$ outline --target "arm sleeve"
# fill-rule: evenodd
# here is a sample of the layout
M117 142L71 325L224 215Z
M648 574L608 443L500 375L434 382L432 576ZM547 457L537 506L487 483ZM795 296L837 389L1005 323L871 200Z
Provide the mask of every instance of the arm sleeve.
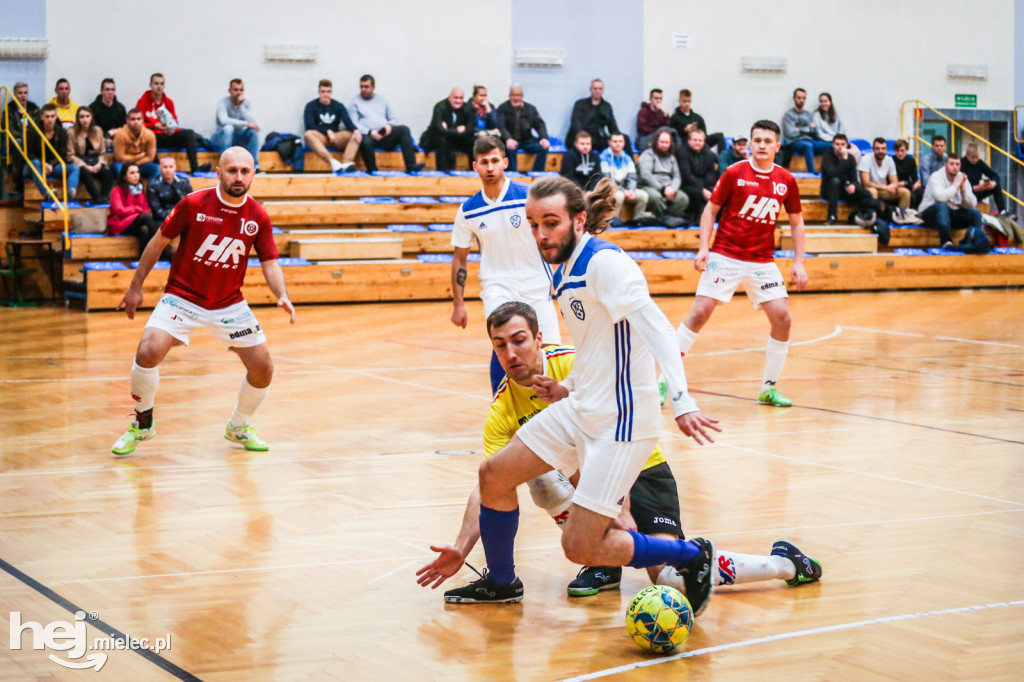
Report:
M400 124L399 123L389 102L386 102L385 105L385 114L384 112L386 122L393 127Z
M682 176L679 167L678 162L674 156L670 157L672 169L672 176L670 184L676 190L680 189L682 182Z
M792 214L798 214L802 212L802 202L798 186L795 178L790 174L786 181L789 188L784 203L787 213Z
M788 111L783 115L782 127L783 139L786 141L791 141L799 137L800 133L799 129L797 125L796 116L793 112Z
M349 115L347 108L339 102L335 108L337 112L340 122L339 130L355 131L357 129L352 119Z
M154 219L161 223L166 214L161 208L159 196L157 189L156 182L150 182L146 191L146 196L149 207Z
M545 122L536 109L533 110L534 118L533 116L534 126L538 139L548 139L548 134Z
M356 128L360 132L364 135L369 135L369 128L362 121L358 107L358 101L359 97L358 96L349 103L347 108L349 116Z
M675 332L670 323L658 306L649 297L645 305L625 316L630 325L648 348L665 378L675 417L700 410L695 401L688 393L686 378Z
M962 189L963 205L970 208L975 208L977 205L977 200L970 182L969 179L964 185Z
M272 232L273 230L269 217L264 210L258 220L259 228L254 244L254 248L261 262L271 261L279 258L279 254L274 241Z
M472 227L466 219L464 215L461 205L457 212L453 225L451 240L452 247L461 248L471 248L473 244L473 234Z
M305 130L319 130L316 120L314 109L314 102L308 102L304 109L303 117Z
M725 206L730 198L735 183L733 181L733 174L730 167L720 177L712 193L711 202L718 206Z
M504 415L499 402L493 402L485 422L484 433L484 441L485 457L491 457L504 447L515 433L516 429L510 428L509 421Z
M587 271L588 287L594 291L597 298L606 309L613 323L617 323L633 312L651 301L647 282L640 268L635 261L622 251L608 249L597 252L593 257Z

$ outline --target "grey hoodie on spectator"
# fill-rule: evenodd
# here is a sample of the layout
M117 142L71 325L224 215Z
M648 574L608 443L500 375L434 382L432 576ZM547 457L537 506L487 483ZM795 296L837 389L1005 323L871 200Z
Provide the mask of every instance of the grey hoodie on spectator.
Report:
M810 140L814 139L813 129L810 127L812 122L812 114L806 109L798 113L795 108L792 108L784 114L782 125L782 131L783 141L788 143L799 140Z
M669 185L678 191L681 184L681 174L675 156L671 154L661 157L656 154L653 148L649 148L640 155L639 163L640 187L651 187L661 192Z

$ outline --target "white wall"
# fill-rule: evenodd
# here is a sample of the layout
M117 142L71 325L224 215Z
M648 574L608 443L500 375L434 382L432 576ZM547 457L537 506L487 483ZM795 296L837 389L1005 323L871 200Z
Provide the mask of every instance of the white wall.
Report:
M694 91L694 110L704 115L710 130L732 135L747 131L751 123L761 117L781 121L795 87L805 88L815 108L818 92L829 91L851 137L896 137L899 133L899 105L904 99L919 98L936 107L953 107L954 93L977 93L979 109L1008 109L1013 106L1014 0L990 0L982 4L951 0L821 0L811 3L740 0L705 2L698 0L645 0L644 87L664 87L667 101L676 104L678 90L684 87ZM786 56L789 70L783 75L744 75L739 67L743 56ZM946 80L946 63L988 64L988 82ZM671 49L671 33L692 34L692 49L685 52Z
M179 0L172 2L93 3L76 0L47 0L47 33L50 43L46 82L65 76L72 83L72 99L86 105L97 95L102 77L111 76L117 81L119 99L130 108L147 88L152 71L165 74L168 95L174 100L181 124L208 135L213 131L216 102L226 94L230 78L242 77L264 134L273 130L300 132L303 105L316 96L317 82L322 76L333 80L335 99L346 103L358 93L358 77L367 71L375 76L378 93L386 97L417 140L429 121L432 104L446 96L453 85L469 90L475 82L486 85L495 94L508 92L511 59L511 0L496 0L468 5L454 0L358 2L347 0L249 0L231 3L208 0ZM263 61L263 44L317 45L319 60L313 65L269 64Z

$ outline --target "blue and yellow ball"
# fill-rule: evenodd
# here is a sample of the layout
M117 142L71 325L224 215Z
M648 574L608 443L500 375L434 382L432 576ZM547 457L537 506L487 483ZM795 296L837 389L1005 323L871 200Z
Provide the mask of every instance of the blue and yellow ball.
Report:
M626 613L626 629L636 644L642 648L659 653L670 652L686 640L693 625L694 617L692 609L687 599L679 590L663 585L652 585L640 591L631 601Z

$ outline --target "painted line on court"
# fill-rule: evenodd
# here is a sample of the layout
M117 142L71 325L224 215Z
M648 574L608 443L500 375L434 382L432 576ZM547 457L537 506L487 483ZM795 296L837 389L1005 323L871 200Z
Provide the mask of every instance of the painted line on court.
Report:
M911 333L886 330L845 325L842 325L842 328L851 330L882 334L904 336L911 337L924 338L925 334L915 333Z
M872 333L903 336L947 341L973 344L1015 348L1024 348L1024 345L1008 343L980 340L957 337L939 336L931 337L918 333L911 333L861 327L842 325L843 329L862 331Z
M692 650L666 657L642 661L561 680L561 682L581 682L684 659L788 639L805 637L860 628L870 626L887 624L923 618L1018 606L1024 605L1024 599L1006 602L997 602L979 605L942 609L924 612L918 612L845 623L778 634Z
M29 576L4 560L0 558L0 569L7 573L41 595L74 615L78 612L91 613L90 611L77 605L40 582ZM129 647L132 651L180 680L197 681L201 679L178 666L157 653L147 648L133 648ZM120 630L100 619L94 619L90 619L87 623L117 640L129 642L133 639Z
M1024 349L1024 345L998 342L977 340L954 337L939 336L934 338L941 340L973 344L1006 347Z
M411 567L417 563L417 560L411 560L392 570L379 575L376 577L368 581L368 584L373 584Z
M764 351L766 347L762 345L758 347L699 353L687 353L686 357L711 356L716 356L741 353ZM837 337L842 333L843 327L837 325L833 331L827 335L804 341L790 343L789 347L808 345L817 343Z

